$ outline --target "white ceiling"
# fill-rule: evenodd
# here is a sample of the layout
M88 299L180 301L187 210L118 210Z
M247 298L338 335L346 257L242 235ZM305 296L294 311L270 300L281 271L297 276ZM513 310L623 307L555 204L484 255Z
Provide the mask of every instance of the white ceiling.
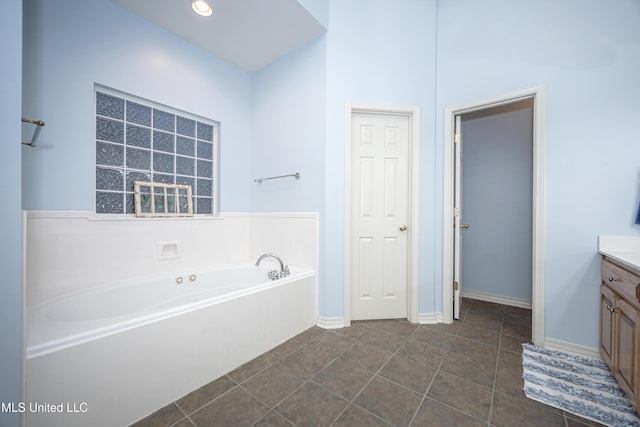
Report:
M203 17L194 13L191 7L191 0L113 0L114 2L211 53L249 72L253 72L273 62L278 58L320 35L327 30L296 0L209 0L214 12L210 17Z

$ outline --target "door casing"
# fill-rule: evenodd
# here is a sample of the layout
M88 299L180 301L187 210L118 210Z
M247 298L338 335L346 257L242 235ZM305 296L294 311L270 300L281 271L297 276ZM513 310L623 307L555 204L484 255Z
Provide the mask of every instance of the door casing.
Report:
M450 224L453 217L454 173L453 169L454 125L456 116L500 106L527 99L533 99L533 164L532 261L532 340L535 345L544 345L544 197L544 187L545 183L544 168L546 137L546 86L540 85L454 106L446 107L444 116L443 213L443 269L442 273L443 299L443 323L453 322L452 300L453 296L453 235Z
M351 323L351 251L351 210L350 206L352 184L351 179L351 130L353 114L379 114L408 116L409 122L409 168L408 175L409 179L408 234L408 263L407 267L408 289L407 295L408 301L408 321L416 323L418 319L418 277L419 265L418 261L419 223L419 120L419 108L415 106L399 106L356 104L347 104L345 115L345 171L344 180L345 184L344 249L344 326L348 327Z

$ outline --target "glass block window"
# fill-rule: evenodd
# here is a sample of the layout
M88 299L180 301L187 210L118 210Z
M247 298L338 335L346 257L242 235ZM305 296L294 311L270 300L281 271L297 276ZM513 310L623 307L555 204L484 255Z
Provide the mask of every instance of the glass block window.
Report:
M194 214L215 214L217 206L218 134L219 123L143 99L96 85L95 92L95 209L98 214L135 214L134 181L144 181L191 186Z

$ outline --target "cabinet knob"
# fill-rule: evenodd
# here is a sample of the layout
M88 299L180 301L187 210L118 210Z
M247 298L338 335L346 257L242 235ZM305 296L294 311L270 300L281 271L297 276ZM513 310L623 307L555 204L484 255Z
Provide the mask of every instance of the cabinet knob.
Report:
M616 281L614 277L613 276L609 276L608 279L611 283L612 282Z

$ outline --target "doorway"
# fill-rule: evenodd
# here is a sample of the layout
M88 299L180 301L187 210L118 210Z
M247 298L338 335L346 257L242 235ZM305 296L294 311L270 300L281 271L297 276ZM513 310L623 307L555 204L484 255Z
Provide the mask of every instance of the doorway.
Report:
M463 155L461 181L461 237L460 276L462 280L462 297L531 309L532 272L532 197L533 99L529 99L461 115L461 146Z
M531 274L532 337L534 344L543 344L544 340L544 213L544 184L545 102L546 93L543 85L445 109L444 183L443 250L443 321L448 324L454 320L454 297L458 298L460 293L454 291L454 287L464 289L459 267L465 262L455 262L456 252L460 250L460 244L456 242L456 236L470 230L473 224L469 223L469 229L461 219L464 215L455 205L456 194L456 184L464 181L455 179L458 171L455 166L456 154L456 117L459 124L460 118L470 114L480 115L485 114L492 109L508 106L512 107L519 102L531 102L533 112L533 137L531 175ZM451 229L452 223L459 227L457 233Z
M345 165L345 327L353 320L395 318L417 319L418 264L417 259L418 227L418 163L419 156L418 109L413 107L382 107L348 106L346 122Z

